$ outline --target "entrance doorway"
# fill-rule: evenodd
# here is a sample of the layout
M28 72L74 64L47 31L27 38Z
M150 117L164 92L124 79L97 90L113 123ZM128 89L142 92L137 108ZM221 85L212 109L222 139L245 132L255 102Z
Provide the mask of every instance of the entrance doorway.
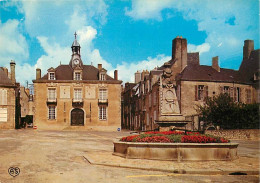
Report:
M71 126L84 126L84 111L82 109L76 108L72 110L71 113Z

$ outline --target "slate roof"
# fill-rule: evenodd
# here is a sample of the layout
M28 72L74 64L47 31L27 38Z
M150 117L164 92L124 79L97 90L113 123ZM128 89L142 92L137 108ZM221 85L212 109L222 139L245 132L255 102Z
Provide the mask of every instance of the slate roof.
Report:
M240 76L238 71L230 69L226 69L220 68L220 72L219 72L212 68L212 66L199 65L195 64L191 64L187 66L186 66L184 70L176 77L181 80L198 81L209 81L228 82L240 82L241 80Z
M185 68L177 77L177 78L181 80L200 81L207 81L228 82L233 82L240 83L251 84L254 82L253 78L255 73L259 71L259 59L260 51L259 49L251 52L250 56L248 59L244 59L241 64L239 70L236 70L220 68L220 72L218 72L210 66L195 64L193 63L198 63L196 56L192 58L197 60L195 61L191 61Z
M239 83L252 84L253 83L253 79L254 73L259 72L259 59L260 51L259 49L251 52L249 59L244 59L242 62L239 70L236 70L220 68L220 72L217 71L210 66L203 65L199 65L199 53L188 53L187 56L187 62L188 64L181 73L177 75L177 80L201 81L206 81L227 82L234 82ZM162 66L158 68L158 70L162 70L165 68L163 64ZM174 63L174 60L172 60L168 61L172 64Z
M75 46L80 46L80 45L76 39L73 41L72 47Z
M0 86L13 86L15 85L11 83L13 82L11 81L3 70L4 69L0 68Z
M59 65L55 70L55 79L58 80L73 80L73 69L68 65ZM99 70L95 67L91 65L83 65L82 78L82 80L98 80L98 76ZM48 76L46 73L40 80L48 80ZM107 80L115 80L115 79L107 75L106 81Z

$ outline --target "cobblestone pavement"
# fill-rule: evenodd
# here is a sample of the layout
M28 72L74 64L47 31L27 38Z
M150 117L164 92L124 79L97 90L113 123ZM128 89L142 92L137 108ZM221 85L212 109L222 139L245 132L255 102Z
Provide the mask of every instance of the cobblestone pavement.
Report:
M92 183L99 182L111 183L118 182L166 182L236 182L259 182L259 175L220 175L213 172L219 168L224 171L232 169L232 171L236 169L241 170L241 165L243 170L259 170L259 141L238 141L240 158L232 162L214 162L180 163L168 161L138 160L129 160L112 155L113 149L113 140L117 137L129 135L129 132L106 132L60 131L41 131L29 129L21 130L0 130L0 183L11 182L24 182L28 183L47 182L88 182ZM7 170L11 167L20 167L20 174L15 177L9 175ZM186 174L177 174L172 171L177 169L186 171ZM197 170L197 174L189 174L192 170ZM150 171L155 168L166 171ZM127 168L117 167L118 165L132 168ZM136 168L145 168L148 170L136 169ZM209 175L211 171L214 175Z

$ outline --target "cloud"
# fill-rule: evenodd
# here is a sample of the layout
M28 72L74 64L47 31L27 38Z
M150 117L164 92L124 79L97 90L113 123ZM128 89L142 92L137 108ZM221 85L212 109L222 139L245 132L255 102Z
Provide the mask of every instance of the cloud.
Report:
M208 43L204 43L200 45L188 44L187 48L188 46L188 52L199 52L200 54L200 55L205 52L208 52L210 49L210 45Z
M103 0L91 1L93 0L71 1L64 1L60 0L56 1L42 1L32 0L30 1L24 0L17 4L21 13L25 14L25 28L31 37L43 36L48 37L60 42L64 45L67 45L66 41L61 42L66 37L70 36L77 30L82 28L82 26L90 25L94 27L105 24L107 20L107 9L108 7Z
M22 62L20 61L22 60L26 60L29 56L29 52L27 43L25 37L20 33L19 28L19 22L16 20L8 20L7 22L3 23L2 24L0 20L0 56L1 54L0 61L0 65L5 65L5 66L9 64L10 60L14 60L18 63Z
M172 0L163 0L165 1L151 0L148 1L144 0L133 0L132 3L132 10L129 10L127 7L125 10L125 14L137 20L144 19L151 19L162 20L161 13L162 10L172 4Z
M170 60L172 58L169 56L165 56L164 54L160 54L153 58L152 57L148 57L147 59L139 61L134 63L135 62L128 64L130 63L123 62L122 64L118 64L115 69L119 70L118 71L119 79L124 81L125 82L134 82L134 74L138 69L139 71L146 70L151 70L158 66L160 66L164 63ZM110 70L108 73L112 76L113 74L113 70Z
M193 20L197 21L198 31L204 31L207 35L207 37L202 45L206 48L206 44L210 44L210 51L204 53L201 59L203 64L210 64L210 59L212 55L216 56L217 55L224 59L231 59L227 60L233 68L237 69L240 63L230 57L230 55L237 56L242 54L243 41L247 39L254 39L259 41L258 30L259 23L258 10L258 1L237 1L233 0L227 1L224 0L216 1L203 0L199 1L179 1L175 0L167 1L154 1L140 0L142 1L133 0L131 9L126 9L125 14L131 17L135 20L145 20L143 21L152 20L159 21L163 18L170 18L177 13L181 13L184 20L189 21ZM168 14L170 12L172 16L163 16L166 9Z
M42 1L32 0L30 1L24 0L22 1L16 1L4 3L4 8L10 9L15 6L23 16L22 21L14 20L9 20L2 25L0 21L0 56L1 54L0 63L1 66L8 66L11 59L16 61L16 65L17 71L26 71L26 73L22 72L17 72L17 81L25 85L25 81L35 79L35 68L41 68L44 75L49 67L57 67L62 61L62 64L68 64L71 57L71 50L70 46L73 41L73 33L77 30L83 50L83 59L90 64L90 62L102 62L109 67L109 64L104 61L100 55L99 50L94 48L92 41L96 37L97 31L94 27L106 24L107 10L108 7L103 0L91 1L93 0L84 0L75 2L59 0L55 1ZM36 63L28 63L29 53L28 43L26 42L25 33L29 40L37 38L42 49L45 53L37 58L33 58L33 60L37 60ZM71 36L71 40L67 38Z

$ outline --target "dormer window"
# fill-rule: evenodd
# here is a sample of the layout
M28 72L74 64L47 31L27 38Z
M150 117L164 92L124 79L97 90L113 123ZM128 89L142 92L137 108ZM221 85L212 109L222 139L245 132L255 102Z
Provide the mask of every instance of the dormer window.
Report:
M104 81L105 79L106 81L105 75L106 74L100 74L100 80Z
M51 80L55 80L56 79L55 76L55 69L52 67L48 69L48 79Z
M75 72L74 76L74 80L81 80L81 73L79 72Z
M107 70L103 68L100 68L99 71L99 80L104 81L106 80L106 76Z
M55 73L53 72L49 72L49 80L55 80Z

